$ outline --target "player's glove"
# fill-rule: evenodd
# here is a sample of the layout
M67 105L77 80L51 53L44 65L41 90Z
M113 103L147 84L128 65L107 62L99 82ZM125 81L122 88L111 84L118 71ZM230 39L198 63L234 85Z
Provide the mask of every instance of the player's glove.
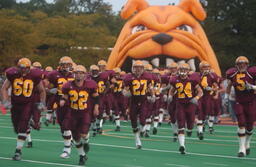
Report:
M39 111L43 111L47 108L46 107L45 103L41 102L37 103L36 103L38 111L39 109Z
M256 86L247 82L246 82L245 86L247 90L256 90Z
M131 92L125 89L123 89L122 94L126 97L131 97Z
M57 94L58 89L57 88L53 88L48 91L52 94Z
M12 107L11 102L6 100L7 101L3 101L2 104L4 107L4 108L9 109Z
M224 100L224 105L227 106L228 106L229 102L229 94L225 93L224 98L223 102Z
M206 91L213 91L213 88L209 86L208 86L204 88Z
M167 103L170 104L173 100L173 96L171 96L169 95L167 99Z

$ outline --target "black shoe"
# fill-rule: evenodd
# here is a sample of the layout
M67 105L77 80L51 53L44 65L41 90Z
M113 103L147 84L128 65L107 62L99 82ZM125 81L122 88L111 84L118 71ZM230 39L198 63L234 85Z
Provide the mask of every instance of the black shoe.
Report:
M161 127L162 123L160 122L159 121L158 126Z
M53 119L52 124L55 125L56 123L56 117L53 117Z
M149 135L149 131L147 129L146 132L144 134L145 137L147 138L151 137Z
M181 154L185 154L185 147L184 146L180 146L179 149L179 150Z
M85 163L88 158L86 155L82 156L81 154L79 160L79 165L85 165Z
M203 126L203 132L205 132L205 126Z
M90 148L89 143L85 143L83 146L84 152L87 153L89 152Z
M155 126L153 129L153 135L156 135L157 133L157 128Z
M120 126L117 126L115 130L117 132L121 131L120 130Z
M192 131L188 131L186 132L188 137L191 137L192 135Z
M136 148L138 149L142 149L142 146L141 145L137 145Z
M199 139L199 140L203 140L204 138L203 133L196 133L199 135L197 135Z
M210 134L213 134L214 130L213 127L209 127L209 130Z
M246 155L249 155L250 153L250 148L246 149Z
M17 149L16 150L14 156L13 155L12 160L19 161L21 160L21 153L22 155L21 150Z
M48 121L47 119L44 123L46 127L47 126L48 127L50 123L49 119Z
M95 137L96 137L97 132L95 131L94 130L92 136Z
M245 154L243 152L239 152L238 155L238 157L245 157Z
M178 136L177 132L176 134L175 132L173 135L173 142L177 142Z
M103 133L103 129L101 128L98 129L98 134L102 134Z
M32 148L32 141L30 142L28 142L26 147L28 148Z
M144 137L144 132L140 132L140 137Z

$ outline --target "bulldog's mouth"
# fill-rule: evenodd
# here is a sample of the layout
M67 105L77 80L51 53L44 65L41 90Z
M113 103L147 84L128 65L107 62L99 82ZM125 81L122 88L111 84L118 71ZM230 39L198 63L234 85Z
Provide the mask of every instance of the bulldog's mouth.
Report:
M141 59L136 59L128 56L125 61L121 67L122 70L129 72L131 72L132 66L134 62L134 61L139 60L143 61L144 64L151 64L153 68L158 68L163 69L161 68L166 68L170 63L175 62L178 64L183 63L187 63L190 65L191 69L191 70L196 71L196 66L197 68L200 62L199 58L197 57L190 59L182 59L175 57L174 57L167 55L155 55L153 56Z

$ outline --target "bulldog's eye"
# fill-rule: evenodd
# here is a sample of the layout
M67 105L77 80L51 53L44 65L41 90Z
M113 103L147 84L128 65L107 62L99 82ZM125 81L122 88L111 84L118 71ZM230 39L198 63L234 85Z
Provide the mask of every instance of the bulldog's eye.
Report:
M137 32L147 30L147 29L148 28L143 25L138 25L133 27L131 33L132 31L132 35L133 34Z
M192 33L193 33L193 30L191 26L187 25L182 25L178 27L175 29L186 31Z

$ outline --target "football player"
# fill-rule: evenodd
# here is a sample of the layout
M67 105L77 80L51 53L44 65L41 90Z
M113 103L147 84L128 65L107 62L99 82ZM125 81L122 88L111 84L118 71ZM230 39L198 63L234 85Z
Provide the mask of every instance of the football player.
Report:
M177 76L170 79L170 83L171 87L170 92L168 99L169 102L171 102L173 98L173 96L176 96L176 115L178 126L178 140L180 145L179 150L181 154L185 154L185 127L187 127L188 136L191 136L195 118L195 111L197 107L198 103L198 100L201 98L202 94L202 90L199 85L199 79L192 74L189 74L190 68L189 64L183 63L178 66L178 74ZM177 92L176 94L174 93Z
M81 65L78 65L73 68L74 77L74 81L70 81L64 84L62 88L62 92L64 95L60 101L60 106L62 107L67 104L69 110L65 111L69 113L69 117L63 121L68 122L71 126L72 135L80 157L79 160L79 165L84 165L87 159L87 154L89 150L89 131L91 120L91 112L93 107L94 114L97 115L98 113L99 105L97 89L97 83L90 79L86 79L86 71L85 67ZM92 104L93 101L96 104Z
M240 56L236 59L235 63L235 67L231 68L226 71L226 76L228 80L228 85L226 89L225 100L226 101L228 100L229 94L230 94L232 85L234 86L235 90L235 96L236 103L234 104L234 108L235 112L238 122L238 128L239 146L238 157L243 157L250 154L250 143L253 131L253 126L255 118L254 117L254 91L254 87L255 86L251 85L255 83L256 73L256 67L249 67L249 60L244 56Z
M40 97L40 103L38 104L38 108L43 109L45 108L45 101L46 95L42 81L42 76L41 72L37 69L31 69L31 61L26 58L21 58L18 62L17 67L12 67L6 70L6 79L3 85L1 90L3 99L3 103L5 107L11 107L11 116L14 129L17 134L17 142L15 154L13 157L13 160L21 160L21 151L27 136L26 132L29 127L29 122L31 118L33 110L34 102L35 91L38 90ZM11 103L7 100L9 99L8 94L8 89L10 88L12 89L11 96Z

